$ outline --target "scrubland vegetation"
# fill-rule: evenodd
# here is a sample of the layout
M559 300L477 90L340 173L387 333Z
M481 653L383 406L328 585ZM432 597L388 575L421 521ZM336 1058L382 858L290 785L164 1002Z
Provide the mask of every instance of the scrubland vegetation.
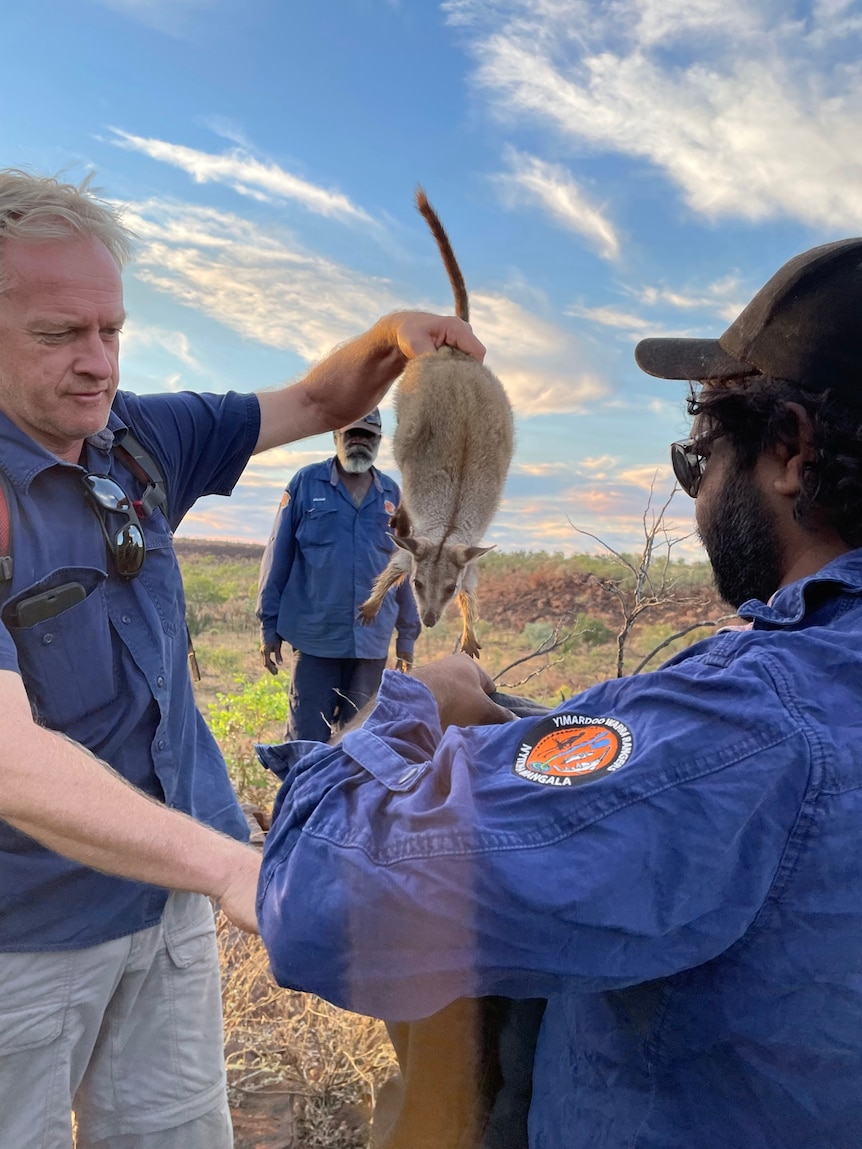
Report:
M688 564L653 554L650 544L640 556L575 556L493 552L482 560L480 586L482 663L502 689L554 705L600 679L634 671L657 649L646 670L707 633L729 609L716 598L706 563ZM357 1148L367 1146L375 1092L392 1071L394 1063L382 1023L341 1012L315 998L278 989L271 980L260 942L243 937L222 921L220 927L223 961L227 1064L239 1149L283 1149L287 1146ZM274 678L262 669L258 656L259 636L254 607L261 546L177 539L176 548L184 573L190 626L202 680L196 686L198 702L222 748L241 800L268 809L277 791L275 780L256 763L254 741L280 741L287 710L287 671ZM417 665L451 651L461 629L455 608L441 624L421 636L416 649Z

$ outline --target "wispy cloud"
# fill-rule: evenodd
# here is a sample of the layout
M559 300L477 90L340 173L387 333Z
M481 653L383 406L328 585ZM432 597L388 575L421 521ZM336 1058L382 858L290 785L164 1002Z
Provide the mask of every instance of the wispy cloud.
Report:
M601 207L594 203L565 167L507 148L505 156L511 172L498 174L493 178L503 202L511 207L537 205L556 225L584 237L605 259L616 260L620 253L620 241L613 225Z
M696 310L716 313L729 321L733 320L748 300L753 289L746 289L738 275L729 275L703 286L679 289L672 289L665 286L646 286L628 290L639 302L647 306L668 306L684 311Z
M632 551L643 538L643 522L649 488L635 468L631 477L596 480L595 476L557 475L550 490L540 481L540 493L535 493L535 480L527 468L513 468L505 497L485 541L509 550L540 549L570 554L602 550L601 545L579 532L587 532L618 550ZM268 538L283 487L295 468L322 457L321 453L284 450L284 454L273 452L253 458L230 499L202 499L184 521L180 532L185 536L233 538L259 542ZM690 536L673 551L679 557L704 558L698 541L693 535L692 500L675 499L666 518L670 537ZM656 498L663 500L672 484L659 478L655 486ZM283 467L268 466L270 456L278 454ZM651 479L656 468L649 468Z
M669 309L687 313L695 311L717 316L729 323L739 314L755 287L746 293L738 276L729 276L701 287L675 289L662 285L646 285L639 287L620 286L619 290L626 299L633 301L643 309L641 313L608 304L590 306L580 303L573 303L564 308L564 314L619 332L628 342L635 342L646 335L655 334L655 319L653 309L662 308L664 313ZM702 331L699 323L690 328L685 323L664 323L663 334L679 336L700 335Z
M260 226L233 213L162 199L122 204L126 224L139 236L139 252L132 272L148 284L259 344L294 352L307 361L318 360L339 343L369 327L382 314L418 304L402 297L388 280L375 278L307 251L288 230ZM508 297L475 291L472 296L472 319L476 331L491 350L489 366L499 374L520 416L583 411L610 395L610 386L593 368L575 335L535 315ZM189 346L155 329L138 337L159 343L179 356L192 353Z
M355 335L399 303L388 282L361 274L304 249L286 230L260 226L232 213L161 199L122 205L126 222L139 237L139 249L133 272L142 280L244 336L267 346L294 351L307 360L318 359L341 341Z
M780 0L449 0L443 5L451 21L465 26L477 63L475 84L490 95L496 115L517 125L543 124L574 147L626 155L656 166L678 189L692 211L711 220L732 217L754 221L784 216L827 229L858 227L862 209L862 159L858 147L858 127L862 113L862 22L857 3L823 0L814 3L806 19Z
M582 412L611 394L611 387L591 366L582 346L574 335L528 312L516 302L505 297L475 292L471 296L473 326L484 342L492 349L488 364L500 377L519 415L526 417L542 414Z
M562 474L567 474L571 472L571 464L567 462L514 462L512 470L516 472L533 477L555 477Z
M184 171L198 184L213 182L224 185L243 195L258 199L296 201L312 213L346 222L372 224L371 217L340 192L320 187L284 169L272 161L258 159L243 145L219 154L210 153L162 140L134 135L120 128L112 127L113 144L126 150L135 151ZM222 133L236 132L236 126L219 120Z
M190 340L185 333L151 325L140 325L131 318L124 326L122 339L123 347L123 360L127 361L141 350L157 347L167 352L195 372L201 372L204 368L192 351Z
M581 459L579 465L586 470L591 471L603 470L615 465L618 461L614 456L604 455L599 457L587 458Z

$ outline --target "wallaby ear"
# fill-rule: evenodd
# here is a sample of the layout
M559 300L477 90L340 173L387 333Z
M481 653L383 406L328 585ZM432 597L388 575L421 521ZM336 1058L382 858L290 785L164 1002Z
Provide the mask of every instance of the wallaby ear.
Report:
M493 549L495 549L495 545L484 547L474 546L470 546L466 544L458 544L452 547L452 552L459 565L464 565L481 557Z
M419 559L427 552L429 545L429 540L425 537L421 537L410 536L404 537L389 534L389 536L398 547L411 553L415 558Z

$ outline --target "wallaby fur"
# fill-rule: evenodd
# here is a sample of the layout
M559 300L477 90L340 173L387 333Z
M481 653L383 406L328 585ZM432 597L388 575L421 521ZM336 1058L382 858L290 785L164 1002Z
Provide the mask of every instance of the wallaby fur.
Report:
M397 426L393 440L393 452L402 477L402 500L392 522L397 550L359 610L364 622L374 619L388 590L409 575L424 626L433 627L456 594L463 621L460 649L477 658L480 646L475 633L477 610L475 561L492 548L477 546L499 506L513 450L514 432L511 406L500 382L489 370L468 355L453 348L445 347L409 361L395 395ZM463 278L446 233L420 187L415 199L437 242L455 295L456 314L466 321L469 317L469 302Z

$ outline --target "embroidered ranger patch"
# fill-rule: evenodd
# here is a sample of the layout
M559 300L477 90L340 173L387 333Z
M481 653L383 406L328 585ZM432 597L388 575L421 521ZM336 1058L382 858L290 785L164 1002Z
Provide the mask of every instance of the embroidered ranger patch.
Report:
M387 500L384 503L384 509L386 513L390 515L394 514L396 509L394 505L391 501Z
M290 500L290 496L289 491L285 490L281 498L280 505L280 509L285 508L288 504Z
M630 730L619 720L608 717L594 717L577 714L557 714L541 721L534 726L529 737L520 745L512 771L520 777L532 782L560 787L576 786L622 768L632 753L633 739Z

